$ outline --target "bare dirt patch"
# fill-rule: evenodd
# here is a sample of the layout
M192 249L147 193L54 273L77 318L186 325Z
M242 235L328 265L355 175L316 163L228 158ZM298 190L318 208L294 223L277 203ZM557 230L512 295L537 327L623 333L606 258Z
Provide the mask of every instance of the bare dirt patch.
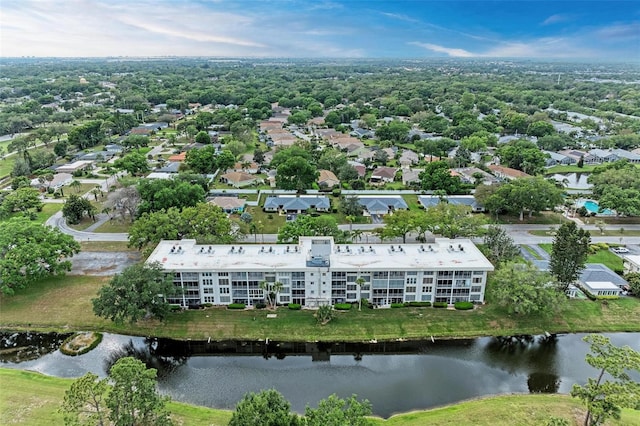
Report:
M72 268L68 275L85 275L108 276L114 275L121 272L125 268L138 262L141 257L139 253L125 252L81 252L72 257Z

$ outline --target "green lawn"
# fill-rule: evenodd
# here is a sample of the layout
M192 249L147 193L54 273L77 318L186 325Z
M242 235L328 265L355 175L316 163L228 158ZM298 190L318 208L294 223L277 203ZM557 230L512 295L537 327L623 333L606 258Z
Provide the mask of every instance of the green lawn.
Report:
M622 259L618 256L612 252L608 250L598 250L597 252L588 256L586 263L599 263L603 264L614 271L623 269ZM551 253L552 248L552 244L548 244L539 244L539 246L547 252Z
M95 229L94 232L103 233L126 233L130 230L131 224L128 220L124 221L117 219L112 219L114 220L109 220L104 223Z
M7 176L9 176L13 169L14 163L15 163L15 159L18 158L17 155L13 155L7 158L0 159L0 178Z
M581 168L576 165L558 165L545 169L544 174L549 175L559 173L587 173L592 172L597 165L585 165Z
M552 333L598 331L606 332L627 331L640 331L640 300L635 298L621 298L604 304L600 302L570 300L558 315L551 317L510 315L495 305L487 304L473 311L454 311L432 308L368 309L339 312L335 320L324 326L317 325L312 310L292 311L285 307L277 309L277 318L269 319L267 310L228 310L222 307L173 313L164 324L154 321L143 321L134 325L117 325L93 315L91 303L99 288L108 281L109 277L81 276L50 278L17 292L14 296L0 298L0 328L8 329L49 331L54 330L99 330L124 334L145 335L182 339L207 340L242 339L251 340L269 338L276 340L297 341L349 341L410 339L471 337L490 335L539 334L547 331Z
M567 221L562 215L554 212L542 212L534 215L530 218L526 212L522 221L519 220L519 215L512 215L502 214L498 216L497 221L495 216L487 214L485 214L486 218L489 223L508 224L535 224L558 225Z
M632 230L623 230L621 234L619 227L618 229L612 230L606 230L602 233L598 230L594 231L590 231L592 236L614 236L618 237L631 236L640 236L640 231ZM538 236L549 236L554 235L555 231L555 227L552 235L551 230L536 230L528 231L528 233Z
M577 426L584 416L584 409L578 400L560 394L546 395L507 395L483 398L423 411L417 411L395 415L388 419L372 418L373 425L433 426L458 425L495 426L508 425L531 426L544 424L549 417L553 416L567 419L570 425ZM58 410L62 403L64 394L74 380L46 376L40 373L0 368L0 424L9 424L39 426L48 426L52 424L63 424L62 415ZM176 402L170 402L168 408L177 424L193 426L208 426L227 425L232 415L232 411L207 408ZM640 416L638 411L624 409L620 420L607 422L606 426L640 426Z
M534 250L529 246L527 245L523 245L522 247L537 260L542 260L542 257Z
M42 211L37 213L37 217L36 221L39 223L44 223L49 218L62 209L63 205L62 203L45 203L43 206Z
M402 197L407 204L410 211L423 210L424 210L423 206L419 203L418 198L418 196L414 194L403 194Z

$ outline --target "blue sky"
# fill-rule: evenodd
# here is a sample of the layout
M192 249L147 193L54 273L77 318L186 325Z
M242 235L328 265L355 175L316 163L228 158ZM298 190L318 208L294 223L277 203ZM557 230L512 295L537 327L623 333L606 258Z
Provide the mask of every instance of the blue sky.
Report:
M617 60L640 60L640 1L421 1L387 1L215 0L2 0L0 12L0 55L4 57L21 56L179 56L407 58L453 57L542 58Z

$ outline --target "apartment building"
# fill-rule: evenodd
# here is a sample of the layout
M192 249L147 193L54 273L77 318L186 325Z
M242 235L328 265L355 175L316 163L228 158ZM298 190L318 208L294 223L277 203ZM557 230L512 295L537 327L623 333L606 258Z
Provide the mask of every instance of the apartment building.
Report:
M298 244L272 244L200 245L194 240L161 241L146 262L159 262L166 271L174 273L174 284L181 290L169 301L186 307L206 303L221 305L243 303L249 306L264 301L265 295L259 284L264 281L283 283L276 302L283 304L296 303L309 307L346 302L356 302L363 297L378 306L388 306L392 303L423 301L452 303L459 301L483 302L488 272L494 270L493 266L471 241L466 239L436 239L430 244L336 244L331 237L301 237Z

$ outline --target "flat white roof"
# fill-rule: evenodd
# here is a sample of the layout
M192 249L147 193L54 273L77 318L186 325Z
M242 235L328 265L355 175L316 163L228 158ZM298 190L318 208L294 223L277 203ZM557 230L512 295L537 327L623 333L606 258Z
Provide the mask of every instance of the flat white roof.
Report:
M594 281L590 281L592 282L586 282L584 283L588 290L593 291L606 291L610 290L621 291L620 287L610 282Z
M632 263L636 265L640 266L640 255L625 255L624 254L623 259L627 260Z
M308 262L312 260L312 240L331 240L331 246L327 249L329 263L328 267L332 270L360 270L364 272L380 270L456 270L460 269L484 271L494 270L493 266L469 239L436 239L435 243L415 244L334 244L331 237L301 237L299 244L238 244L220 245L196 244L196 240L164 240L159 243L146 262L159 262L166 270L187 271L234 270L241 271L289 270L293 271L327 266L308 266Z

